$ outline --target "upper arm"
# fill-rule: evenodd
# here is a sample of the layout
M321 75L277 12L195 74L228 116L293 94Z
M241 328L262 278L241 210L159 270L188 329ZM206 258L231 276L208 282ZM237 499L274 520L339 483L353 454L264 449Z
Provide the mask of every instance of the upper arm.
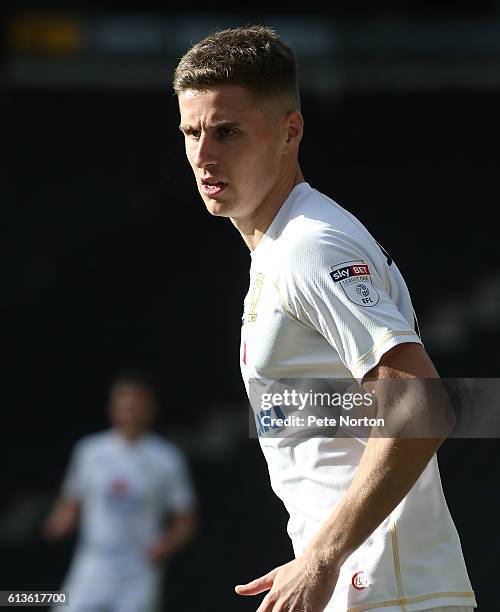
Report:
M198 515L197 511L193 508L188 510L180 511L173 511L170 516L171 523L176 523L177 525L181 525L188 530L193 531L196 529L198 521Z
M63 513L76 524L81 504L79 499L71 497L60 497L57 502L57 506L60 512Z
M370 380L374 380L392 378L417 378L421 379L432 378L439 378L439 375L430 358L423 346L415 343L404 343L395 346L382 355L377 365L364 375L362 381L363 383Z
M86 467L87 463L89 446L87 438L83 438L77 442L72 451L69 463L62 483L61 492L61 499L76 500L83 498L86 485L87 475L89 471Z
M448 436L455 425L456 417L446 389L425 349L421 345L408 343L395 346L382 356L378 364L363 377L362 382L364 388L377 398L377 415L384 418L383 437L434 439L440 442Z
M165 475L164 502L167 509L174 514L181 515L189 515L196 505L196 497L192 480L187 460L179 450L171 447L169 454L168 466Z

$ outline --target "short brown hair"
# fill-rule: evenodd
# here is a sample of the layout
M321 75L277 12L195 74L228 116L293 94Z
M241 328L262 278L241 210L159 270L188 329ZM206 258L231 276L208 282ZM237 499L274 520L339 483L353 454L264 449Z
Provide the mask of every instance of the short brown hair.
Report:
M257 25L252 25L214 32L194 45L181 59L175 71L173 82L174 91L178 95L187 89L204 90L216 85L229 84L240 85L260 97L286 99L290 106L289 110L300 110L300 98L298 84L296 59L291 48L284 44L273 29Z

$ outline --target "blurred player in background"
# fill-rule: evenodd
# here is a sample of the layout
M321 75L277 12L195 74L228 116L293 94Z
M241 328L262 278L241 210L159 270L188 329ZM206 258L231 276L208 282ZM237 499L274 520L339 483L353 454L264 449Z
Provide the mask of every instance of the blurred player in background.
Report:
M268 28L257 26L220 31L195 44L180 61L174 76L187 157L194 173L199 192L210 214L230 218L251 251L250 288L244 304L241 349L241 368L246 387L282 378L359 380L368 388L387 389L387 379L410 380L439 377L422 344L406 284L395 263L355 217L306 182L297 161L303 126L294 53ZM268 591L256 612L339 612L369 610L462 610L471 610L475 603L458 536L442 492L435 452L444 438L436 435L412 439L392 437L338 438L319 436L285 439L263 433L259 439L268 464L272 485L290 513L288 528L297 558L236 590L239 594L252 595ZM387 392L379 403L396 411L402 397L410 402L412 419L438 408L425 393L416 403L413 397L399 396L395 403ZM335 118L323 126L335 146ZM272 546L272 533L258 544Z
M192 538L196 527L195 496L185 459L177 447L150 430L158 407L152 387L143 374L130 372L118 375L111 385L108 409L108 414L112 427L108 430L84 437L75 445L59 498L44 524L45 537L53 541L70 533L79 525L79 539L71 566L62 588L70 592L68 612L152 612L160 609L163 565Z

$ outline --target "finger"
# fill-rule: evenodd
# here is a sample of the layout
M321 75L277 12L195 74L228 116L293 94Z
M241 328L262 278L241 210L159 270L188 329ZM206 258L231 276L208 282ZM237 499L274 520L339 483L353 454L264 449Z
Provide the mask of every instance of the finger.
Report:
M236 593L247 596L255 595L260 593L271 588L273 584L274 577L277 570L273 569L272 571L267 574L248 583L243 585L237 585L235 588Z
M274 608L274 604L276 603L276 599L275 595L271 592L269 592L264 598L256 612L272 612Z

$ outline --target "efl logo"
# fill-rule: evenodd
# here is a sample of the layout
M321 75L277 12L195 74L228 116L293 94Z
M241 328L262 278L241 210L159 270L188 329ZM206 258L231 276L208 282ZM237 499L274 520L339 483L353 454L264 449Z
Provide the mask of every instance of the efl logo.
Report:
M368 581L363 571L358 571L360 572L355 573L352 578L352 584L357 590L361 590L368 587Z
M380 297L377 290L373 285L372 278L369 267L363 260L355 261L345 262L332 267L329 273L336 286L341 288L346 297L353 303L358 306L367 307L372 307L378 304Z
M350 266L346 266L333 271L330 273L332 278L336 283L344 279L349 278L355 276L370 276L368 265L352 265Z

